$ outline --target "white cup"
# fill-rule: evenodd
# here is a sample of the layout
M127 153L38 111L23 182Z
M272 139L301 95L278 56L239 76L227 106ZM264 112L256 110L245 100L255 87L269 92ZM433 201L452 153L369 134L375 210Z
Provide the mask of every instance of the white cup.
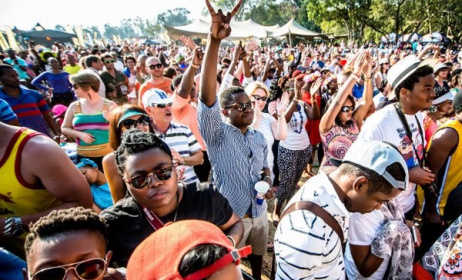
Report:
M270 186L267 182L263 181L260 181L256 183L254 188L256 197L256 201L258 205L262 205L264 200L263 196L267 193L270 187Z

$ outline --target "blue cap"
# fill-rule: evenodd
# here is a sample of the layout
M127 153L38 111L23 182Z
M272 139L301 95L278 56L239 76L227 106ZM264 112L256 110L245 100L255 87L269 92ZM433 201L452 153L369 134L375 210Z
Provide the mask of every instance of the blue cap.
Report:
M97 167L98 167L96 163L93 161L87 158L82 158L78 164L76 165L79 169L86 166Z

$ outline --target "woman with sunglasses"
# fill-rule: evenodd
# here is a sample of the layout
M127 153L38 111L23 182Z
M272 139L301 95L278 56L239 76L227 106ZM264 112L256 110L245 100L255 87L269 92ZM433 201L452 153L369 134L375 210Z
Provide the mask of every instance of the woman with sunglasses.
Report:
M315 120L320 118L320 112L316 97L319 93L321 82L320 78L310 89L312 106L301 100L303 83L298 83L292 78L287 81L284 91L290 95L290 103L284 115L278 115L278 119L283 118L288 124L288 133L286 139L280 142L278 150L278 157L277 162L280 172L281 177L278 191L276 192L275 205L272 217L275 227L279 222L279 217L281 213L282 207L286 200L288 201L294 195L296 188L301 176L311 157L312 151L309 136L305 128L308 119Z
M454 96L454 91L449 91L439 96L437 95L433 101L432 100L432 105L429 109L422 111L425 137L426 142L428 147L428 145L433 135L441 124L442 124L441 120L450 113L453 109L452 103Z
M263 133L267 143L268 151L267 159L271 175L272 182L274 182L274 178L275 176L273 172L274 156L271 148L273 145L275 140L284 140L287 136L288 126L284 118L276 119L268 113L263 112L266 105L269 94L268 88L262 82L253 82L244 89L251 100L251 101L255 103L254 114L254 120L252 124L253 128ZM282 95L282 98L276 100L276 112L278 116L283 115L289 103L289 96L287 92Z
M338 92L334 97L330 99L326 106L326 110L320 121L320 126L321 138L324 149L324 158L321 164L321 168L327 166L332 166L330 159L332 158L342 159L350 146L357 138L361 126L371 106L373 106L372 98L373 86L371 78L372 70L372 59L369 52L360 52L352 58L353 61L349 64L354 64L353 72L348 76ZM365 77L365 89L363 97L355 110L355 101L352 95L352 89L362 73Z
M145 110L135 105L125 104L122 106L118 107L111 112L109 123L109 143L112 150L116 151L120 145L123 133L131 129L137 129L144 132L153 132L150 119ZM115 153L110 153L103 158L103 169L107 179L113 202L115 203L125 197L127 189L122 177L118 172L115 160Z
M113 269L108 269L108 264L111 260L112 252L107 250L105 222L92 210L79 207L66 209L56 210L41 218L32 226L30 232L26 238L25 248L26 252L28 280L62 280L69 279L92 280L115 279L124 279L120 273Z
M69 81L69 74L66 72L60 69L60 66L56 58L50 57L47 62L50 66L51 70L43 72L38 76L32 80L32 85L39 89L44 91L51 96L51 107L57 104L61 104L67 106L74 100L74 95L71 90L71 85Z
M65 115L62 127L62 134L72 138L77 142L77 162L82 158L88 158L94 161L102 171L102 160L105 155L109 154L112 150L109 145L109 123L106 118L106 114L118 105L114 102L101 97L98 93L100 82L98 78L94 74L86 73L81 73L70 76L70 80L77 96L80 100L71 103Z

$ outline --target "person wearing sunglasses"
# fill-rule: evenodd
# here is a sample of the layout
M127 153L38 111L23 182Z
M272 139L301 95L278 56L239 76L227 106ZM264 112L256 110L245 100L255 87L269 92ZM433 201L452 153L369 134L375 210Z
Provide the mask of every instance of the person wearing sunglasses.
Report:
M204 161L201 147L191 130L186 126L172 122L173 116L172 110L173 99L168 97L166 93L159 89L150 89L144 94L142 101L152 121L154 132L157 136L165 141L172 150L173 155L175 162L184 167L184 180L186 183L194 181L199 181L193 167L197 165L201 165Z
M70 80L79 100L72 103L67 109L61 129L63 134L74 139L77 144L77 158L78 162L82 158L88 158L94 161L102 171L102 161L103 157L112 151L109 145L109 123L106 118L107 114L118 105L114 102L99 96L98 91L100 84L99 79L92 74L83 72L82 73L71 75Z
M167 144L152 133L130 130L124 136L121 144L116 152L116 160L119 173L123 176L129 195L113 206L103 211L100 215L105 219L108 226L108 241L110 249L114 252L113 261L119 266L125 267L133 251L144 239L154 232L160 229L167 223L190 219L204 220L214 224L227 234L230 244L238 244L243 234L243 226L238 216L234 214L228 202L216 189L213 185L208 183L200 184L196 182L182 183L178 182L177 165L173 159L171 151Z
M164 76L164 67L160 60L156 57L149 57L146 61L146 70L150 75L150 79L145 82L140 86L139 93L139 99L138 97L139 106L145 108L142 100L145 93L149 90L155 88L159 89L170 95L172 91L170 87L172 80Z
M325 112L321 119L319 127L321 134L321 138L324 151L324 157L319 167L332 166L331 157L342 159L345 153L354 141L356 141L361 126L370 108L373 104L372 98L373 88L371 77L372 69L372 59L369 53L365 52L360 52L353 57L354 68L352 73L347 78L337 93L327 102ZM366 78L363 97L356 108L355 100L351 93L357 77L364 73Z
M225 16L215 11L208 0L205 0L211 16L211 32L208 37L201 78L198 112L199 129L208 148L209 158L212 165L212 177L217 184L217 188L229 202L235 213L242 219L245 229L244 237L238 245L238 249L247 245L252 245L252 254L248 256L252 270L252 276L257 280L261 279L263 257L267 250L268 233L267 204L265 200L257 200L254 189L257 182L264 181L270 186L272 185L267 159L268 148L264 135L251 127L254 117L254 104L242 87L232 86L224 90L218 99L215 73L217 73L217 61L221 41L231 34L229 22L234 14L239 10L242 0L238 2L233 11ZM270 187L264 198L271 198L273 193Z
M41 218L32 226L31 231L27 236L25 245L27 264L27 272L24 276L24 279L31 280L54 280L77 279L83 280L124 279L123 271L120 272L114 269L108 269L108 264L111 260L112 252L107 251L106 239L107 233L104 220L89 209L85 209L81 207L66 209L56 210Z
M115 102L119 105L129 102L127 97L129 84L127 76L120 71L115 68L115 61L112 55L106 52L101 58L105 66L105 71L101 72L100 76L106 88L106 94L107 98Z
M146 111L136 105L129 104L125 104L119 107L118 107L111 112L109 122L109 145L115 152L121 143L123 133L131 129L136 129L145 132L153 132L151 121ZM127 193L127 188L122 177L118 172L115 157L115 153L110 153L103 158L103 170L108 182L113 202L115 203L125 197Z

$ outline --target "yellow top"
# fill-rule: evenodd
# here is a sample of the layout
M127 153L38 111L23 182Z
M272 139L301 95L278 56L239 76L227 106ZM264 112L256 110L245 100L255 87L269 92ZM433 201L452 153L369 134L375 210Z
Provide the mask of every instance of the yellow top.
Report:
M27 183L21 175L21 157L22 151L28 140L35 136L40 134L32 130L24 128L19 128L12 138L0 160L0 176L1 180L0 189L0 217L10 217L15 216L19 217L25 215L38 213L60 204L61 203L40 184L32 185ZM23 242L14 242L9 244L18 249L22 249L25 234L19 238ZM8 249L16 251L12 248Z

